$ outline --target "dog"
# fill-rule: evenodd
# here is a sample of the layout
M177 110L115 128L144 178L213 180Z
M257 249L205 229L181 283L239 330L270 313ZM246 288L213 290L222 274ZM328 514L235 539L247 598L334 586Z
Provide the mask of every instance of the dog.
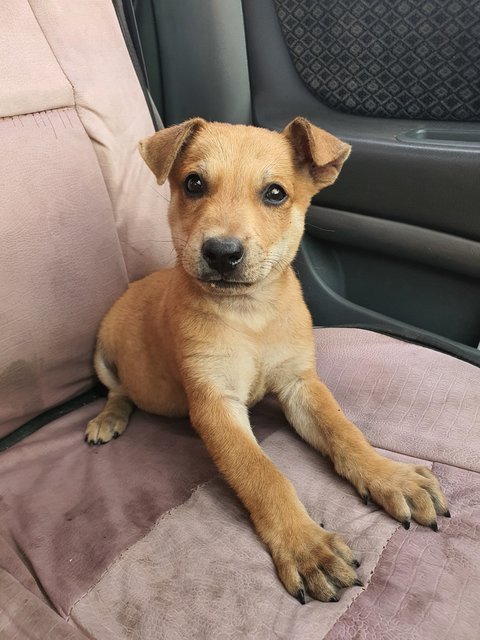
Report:
M411 518L437 531L437 515L450 515L437 478L425 467L391 461L374 450L356 426L349 421L325 385L317 378L311 317L303 299L301 288L291 266L303 233L305 215L312 196L335 181L350 152L350 146L298 116L280 133L250 126L210 123L198 117L165 129L140 142L139 151L161 185L169 178L171 197L168 216L177 257L176 267L160 270L132 284L104 318L99 331L94 363L99 378L109 391L105 409L87 425L85 440L91 444L104 444L124 431L134 406L164 416L188 416L221 473L247 509L258 534L271 553L279 578L288 592L304 605L306 592L319 601L338 601L338 589L362 584L355 573L359 563L341 537L325 530L311 519L292 486L260 448L249 425L248 409L270 392L276 395L290 424L306 442L331 459L337 473L351 482L363 500L372 499L408 529Z

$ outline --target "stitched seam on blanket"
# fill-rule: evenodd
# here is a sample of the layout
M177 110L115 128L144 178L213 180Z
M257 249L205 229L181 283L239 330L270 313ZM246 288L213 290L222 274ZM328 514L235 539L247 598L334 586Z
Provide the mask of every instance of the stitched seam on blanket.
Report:
M388 538L382 548L374 567L370 572L368 580L366 581L365 588L363 589L354 596L344 612L340 614L327 632L323 637L323 640L328 640L328 636L334 629L338 622L348 614L351 607L356 601L358 597L362 596L368 588L368 586L383 556L385 551L393 536L398 532L400 528L400 523L394 530Z
M152 525L144 534L143 536L124 549L117 557L100 575L84 594L82 595L70 606L66 620L70 620L71 614L76 605L86 597L97 587L104 577L120 563L128 552L137 544L144 539L162 522L174 515L175 512L182 507L201 489L209 485L219 478L218 473L205 482L200 484L193 488L189 496L181 503L164 512ZM370 572L370 576L367 582L368 584L389 541L398 529L400 525L398 525L389 537L382 549L374 569ZM283 429L279 429L262 441L261 445L268 443L272 437L278 434ZM365 591L363 590L354 597L352 601L353 603L359 595ZM399 454L408 457L416 457L405 454L398 452ZM417 458L426 462L431 462L423 459ZM345 611L337 620L346 613ZM387 452L390 450L382 449ZM351 602L347 609L351 606Z
M91 591L95 589L105 576L112 570L122 561L125 554L127 553L142 540L146 538L160 523L171 516L176 510L180 508L191 499L198 490L209 484L219 476L216 475L205 482L198 485L192 489L190 495L181 503L164 512L140 538L136 540L126 547L104 571L100 575L84 594L82 595L70 606L66 620L69 621L71 616L71 612L78 603L90 594Z

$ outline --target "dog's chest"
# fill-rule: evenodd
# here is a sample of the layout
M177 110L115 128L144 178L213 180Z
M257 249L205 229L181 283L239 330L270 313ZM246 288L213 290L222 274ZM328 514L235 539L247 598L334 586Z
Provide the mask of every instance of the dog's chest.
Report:
M256 375L251 384L246 401L247 406L251 407L258 403L268 392L268 383L267 378L264 371L256 371Z
M276 342L272 343L267 340L261 345L256 344L256 352L254 360L253 373L250 381L247 404L252 406L262 399L266 394L275 390L278 386L278 382L280 378L287 379L292 375L291 366L293 353L290 345L287 339L282 343Z
M233 395L245 404L251 406L263 398L274 387L273 382L279 374L278 369L281 365L282 360L289 356L285 346L269 344L267 340L259 341L247 336L242 336L237 333L230 341L226 340L211 346L209 353L202 354L195 362L195 377L211 382L222 392L228 395Z
M265 394L279 388L278 382L280 378L285 382L299 370L305 371L304 356L299 355L304 351L299 346L292 323L288 322L287 313L275 313L272 309L272 305L267 305L267 309L260 307L253 313L239 307L223 315L215 325L215 331L208 330L208 340L198 345L198 353L206 356L196 359L196 365L202 369L195 375L211 381L223 393L233 395L243 403L251 406L263 398Z

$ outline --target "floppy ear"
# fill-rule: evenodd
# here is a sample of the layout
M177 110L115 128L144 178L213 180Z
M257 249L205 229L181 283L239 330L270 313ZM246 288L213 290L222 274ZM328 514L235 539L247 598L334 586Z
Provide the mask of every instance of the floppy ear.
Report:
M201 118L193 118L178 125L172 126L157 132L153 135L147 138L143 139L139 142L139 151L148 166L157 178L158 184L162 185L167 179L173 164L182 147L186 144L195 131L205 124L205 120Z
M286 126L283 132L293 147L296 159L300 165L307 166L315 184L319 189L332 184L337 178L343 164L349 156L351 150L350 146L327 132L313 125L303 117L297 117Z

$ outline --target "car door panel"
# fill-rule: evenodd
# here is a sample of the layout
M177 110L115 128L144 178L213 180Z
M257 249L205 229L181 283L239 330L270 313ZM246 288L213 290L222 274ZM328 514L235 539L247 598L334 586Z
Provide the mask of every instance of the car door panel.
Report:
M480 272L480 180L480 123L371 117L333 110L324 104L308 89L295 68L286 46L274 1L251 2L243 2L254 119L258 125L281 129L293 116L302 115L351 144L352 153L337 183L315 197L306 222L306 234L296 264L314 320L319 324L349 324L376 325L403 335L411 330L427 342L480 362L479 353L475 348L480 340ZM322 2L311 2L312 10Z
M438 111L439 93L431 104L426 90L422 95L425 116L452 114L456 121L384 117L359 115L362 109L348 107L352 96L358 98L358 87L344 95L345 104L333 109L320 99L322 91L308 86L287 46L288 34L278 15L279 10L292 13L292 29L303 29L300 40L310 38L312 50L328 35L327 18L339 11L338 25L346 27L329 46L347 47L356 39L355 30L363 19L364 38L378 39L377 27L365 28L369 13L382 10L407 12L402 20L414 30L415 15L422 15L422 29L428 29L428 3L405 0L401 7L383 0L355 3L348 0L205 0L200 5L194 0L175 3L153 0L145 5L137 4L137 12L153 9L142 21L150 28L154 22L157 43L146 57L147 67L160 69L163 118L167 125L194 116L282 129L287 122L300 114L352 145L352 153L336 184L316 195L306 218L306 232L295 265L316 325L351 325L373 327L421 341L480 364L480 351L475 348L480 340L480 191L480 123L473 120L477 102L463 93ZM475 49L475 29L480 28L480 2L461 0L457 5L468 14L469 55L478 57L478 66L462 64L461 92L471 77L473 89L480 78L480 56ZM443 15L443 28L462 47L461 18L453 16L454 31ZM429 0L433 17L454 11L453 4L443 0ZM307 66L325 83L322 54L310 59ZM448 57L448 39L439 39L443 57ZM327 64L335 70L335 60L330 58ZM298 53L304 62L308 50ZM469 112L462 112L462 104L468 104ZM416 29L417 44L422 34Z

